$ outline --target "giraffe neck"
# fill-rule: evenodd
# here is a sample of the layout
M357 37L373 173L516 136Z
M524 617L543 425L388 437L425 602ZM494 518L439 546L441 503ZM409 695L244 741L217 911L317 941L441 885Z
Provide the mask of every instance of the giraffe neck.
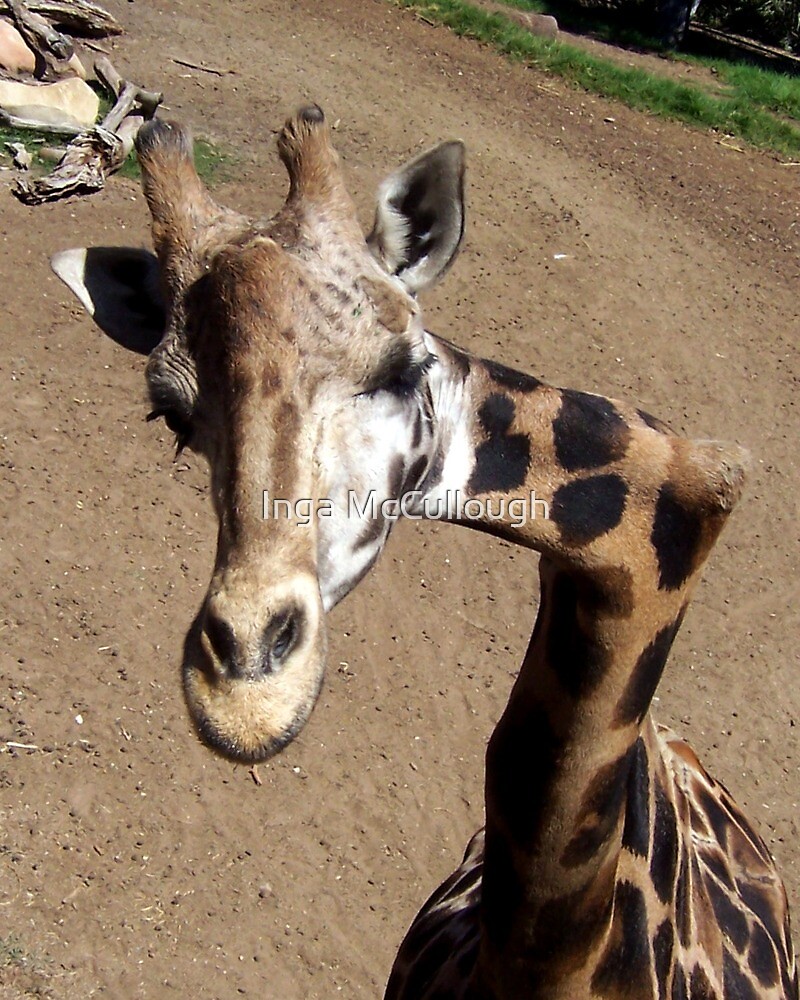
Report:
M441 363L431 383L437 449L422 488L427 499L457 496L452 520L513 540L541 552L541 600L536 625L509 703L490 741L486 764L486 847L483 886L482 964L497 996L536 995L532 986L578 963L605 935L611 921L617 861L625 838L637 838L637 830L626 827L626 801L647 761L650 703L700 569L738 495L742 479L740 451L680 439L639 411L599 396L559 390L499 366L467 356L438 341L434 345ZM521 519L509 502L534 496L549 507Z
M541 594L537 623L508 704L491 738L486 757L486 842L483 888L483 968L489 970L498 996L539 995L533 988L559 979L601 944L610 926L620 852L624 843L643 854L651 850L646 817L627 811L627 802L646 792L652 736L648 709L684 611L688 585L656 607L637 609L637 587L612 579L602 585L543 556L540 566Z
M432 398L434 434L430 467L420 488L427 503L426 513L440 514L443 504L449 519L511 540L588 570L618 561L616 539L611 556L601 540L614 529L622 526L632 505L644 503L660 489L672 464L686 464L690 443L674 436L652 418L626 404L592 394L559 389L537 379L489 361L473 357L432 336L428 342L439 363L432 368L428 382Z

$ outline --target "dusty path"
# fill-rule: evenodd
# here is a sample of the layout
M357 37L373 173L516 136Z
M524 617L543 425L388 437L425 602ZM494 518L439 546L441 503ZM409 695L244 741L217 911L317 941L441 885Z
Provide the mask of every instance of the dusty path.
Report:
M318 708L302 738L255 779L199 747L184 715L177 674L182 638L206 586L215 533L201 463L192 456L172 466L169 435L144 421L141 363L98 335L47 271L47 254L68 244L147 243L145 206L135 184L118 179L96 199L26 211L0 191L0 271L5 302L1 444L3 517L0 691L0 752L10 740L41 748L0 754L0 937L31 954L27 969L0 968L0 997L81 998L378 997L406 925L481 822L483 745L503 704L533 618L536 570L529 554L444 526L400 527L376 573L331 616L330 674ZM279 204L284 184L271 133L301 99L317 99L332 119L366 224L378 178L418 147L451 135L465 138L470 152L468 240L459 263L428 305L432 327L479 351L567 384L632 398L694 436L730 436L751 447L756 461L750 491L710 566L660 692L659 717L678 726L756 819L777 856L800 915L798 788L800 769L798 469L798 173L762 154L731 152L713 139L588 98L431 27L379 0L216 3L108 2L130 31L114 58L134 78L168 93L170 112L242 152L241 177L218 194L239 209L265 212ZM173 63L174 56L236 71L215 77Z

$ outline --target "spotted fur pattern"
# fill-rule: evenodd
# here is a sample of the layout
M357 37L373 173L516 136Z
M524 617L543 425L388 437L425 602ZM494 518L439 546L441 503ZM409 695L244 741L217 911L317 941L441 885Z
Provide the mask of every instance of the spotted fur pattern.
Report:
M708 776L689 747L664 727L648 728L636 746L625 789L624 834L614 882L613 912L606 944L597 965L581 971L567 986L533 985L525 997L651 997L663 1000L793 1000L799 994L786 897L766 846L721 785ZM412 924L398 952L385 994L386 1000L475 1000L495 996L482 982L477 963L481 929L481 893L486 835L482 829L472 839L460 866L429 899Z
M560 390L432 341L446 378L463 384L447 396L460 399L473 419L454 418L472 429L459 466L445 476L446 459L432 464L449 487L464 486L466 496L522 492L534 484L551 505L551 520L498 532L543 551L541 604L537 624L508 708L493 737L487 757L487 829L473 838L463 863L423 907L400 948L387 989L386 998L536 998L580 1000L798 1000L797 976L785 893L768 850L723 787L708 776L689 747L651 722L649 707L702 564L732 505L733 473L720 453L703 445L696 451L646 415L602 397ZM646 444L647 470L625 466ZM631 541L618 541L628 528Z
M768 850L722 786L710 779L688 747L652 723L650 704L706 558L740 495L745 457L737 448L680 438L646 412L594 394L554 388L531 376L475 358L425 331L414 296L451 265L463 233L463 149L449 142L412 160L383 185L375 227L365 242L320 108L312 105L288 120L277 143L291 182L285 206L271 221L253 222L215 205L195 174L187 135L167 122L148 123L137 140L158 260L111 251L105 277L88 276L91 251L70 251L56 266L97 318L118 331L129 325L108 306L129 262L137 302L157 283L165 297L133 318L164 317L152 342L146 376L155 415L164 416L184 443L207 455L220 531L214 575L186 644L183 668L187 703L204 741L239 761L263 759L279 751L302 728L320 691L325 659L324 613L356 585L378 556L394 522L386 516L347 517L347 491L409 501L414 517L429 503L445 503L448 519L509 539L540 553L541 601L531 641L486 758L486 828L472 840L463 863L425 905L400 950L387 990L390 1000L799 1000L785 893ZM296 516L264 520L259 497L264 488L287 498L332 498L335 515L302 527ZM492 502L534 496L548 504L549 516L492 515Z

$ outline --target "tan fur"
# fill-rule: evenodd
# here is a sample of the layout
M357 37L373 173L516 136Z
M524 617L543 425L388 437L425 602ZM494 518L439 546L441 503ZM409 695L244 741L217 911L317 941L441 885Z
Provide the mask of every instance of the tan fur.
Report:
M721 786L708 777L689 748L655 729L648 705L705 561L742 491L747 457L737 446L687 441L625 403L554 388L472 357L424 333L416 304L397 279L381 270L364 242L321 111L311 106L287 121L277 144L291 183L286 204L273 221L258 225L214 205L193 170L188 139L173 126L150 129L139 150L170 312L166 336L147 364L151 395L191 417L192 446L208 457L220 529L216 564L204 606L187 641L184 668L187 703L202 735L213 747L238 759L257 760L278 751L303 725L317 696L324 666L325 634L317 571L317 531L290 518L264 521L257 504L263 488L288 498L319 497L349 455L361 396L394 391L379 382L416 361L418 385L401 386L398 399L412 399L433 443L418 472L429 493L457 488L468 498L509 498L532 491L551 506L551 518L470 520L463 506L452 519L508 538L542 554L539 619L506 709L491 738L487 754L486 833L471 844L463 864L412 926L394 969L386 997L413 1000L445 996L497 1000L659 1000L665 998L798 1000L784 891L765 846ZM464 228L460 202L444 213L452 223L440 269L449 266ZM439 168L450 159L459 196L464 172L459 146L445 148ZM401 225L389 234L395 271L411 230ZM393 496L401 495L407 470L400 461ZM424 383L420 361L437 373ZM379 228L370 236L387 257ZM414 977L431 965L423 986Z

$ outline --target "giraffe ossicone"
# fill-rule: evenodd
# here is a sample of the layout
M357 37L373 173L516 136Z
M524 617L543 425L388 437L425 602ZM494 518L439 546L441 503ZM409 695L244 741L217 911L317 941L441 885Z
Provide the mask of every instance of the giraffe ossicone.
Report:
M449 268L463 239L463 145L447 142L413 159L382 183L372 232L363 237L321 109L312 105L288 120L277 143L291 183L284 207L269 220L251 220L215 204L194 171L189 135L177 125L155 121L136 139L156 253L107 247L67 251L54 257L54 267L105 331L147 356L146 377L154 416L163 416L180 441L207 457L219 533L214 573L185 645L183 675L187 705L203 740L234 759L259 760L278 752L304 726L319 692L325 660L325 613L357 584L378 557L394 521L380 505L412 497L409 515L458 497L447 519L476 526L540 552L541 599L536 624L508 705L490 740L486 765L486 828L474 837L461 866L427 902L400 948L385 996L407 1000L433 998L594 1000L798 1000L797 975L785 892L763 840L685 744L655 726L648 711L668 654L707 556L741 493L747 456L735 446L684 439L633 406L588 393L556 389L538 379L468 354L425 330L416 296ZM549 516L513 518L501 504L527 495L541 498ZM379 511L350 516L348 493L377 498ZM264 492L287 502L279 517L264 517ZM326 517L303 517L304 505L331 501Z

